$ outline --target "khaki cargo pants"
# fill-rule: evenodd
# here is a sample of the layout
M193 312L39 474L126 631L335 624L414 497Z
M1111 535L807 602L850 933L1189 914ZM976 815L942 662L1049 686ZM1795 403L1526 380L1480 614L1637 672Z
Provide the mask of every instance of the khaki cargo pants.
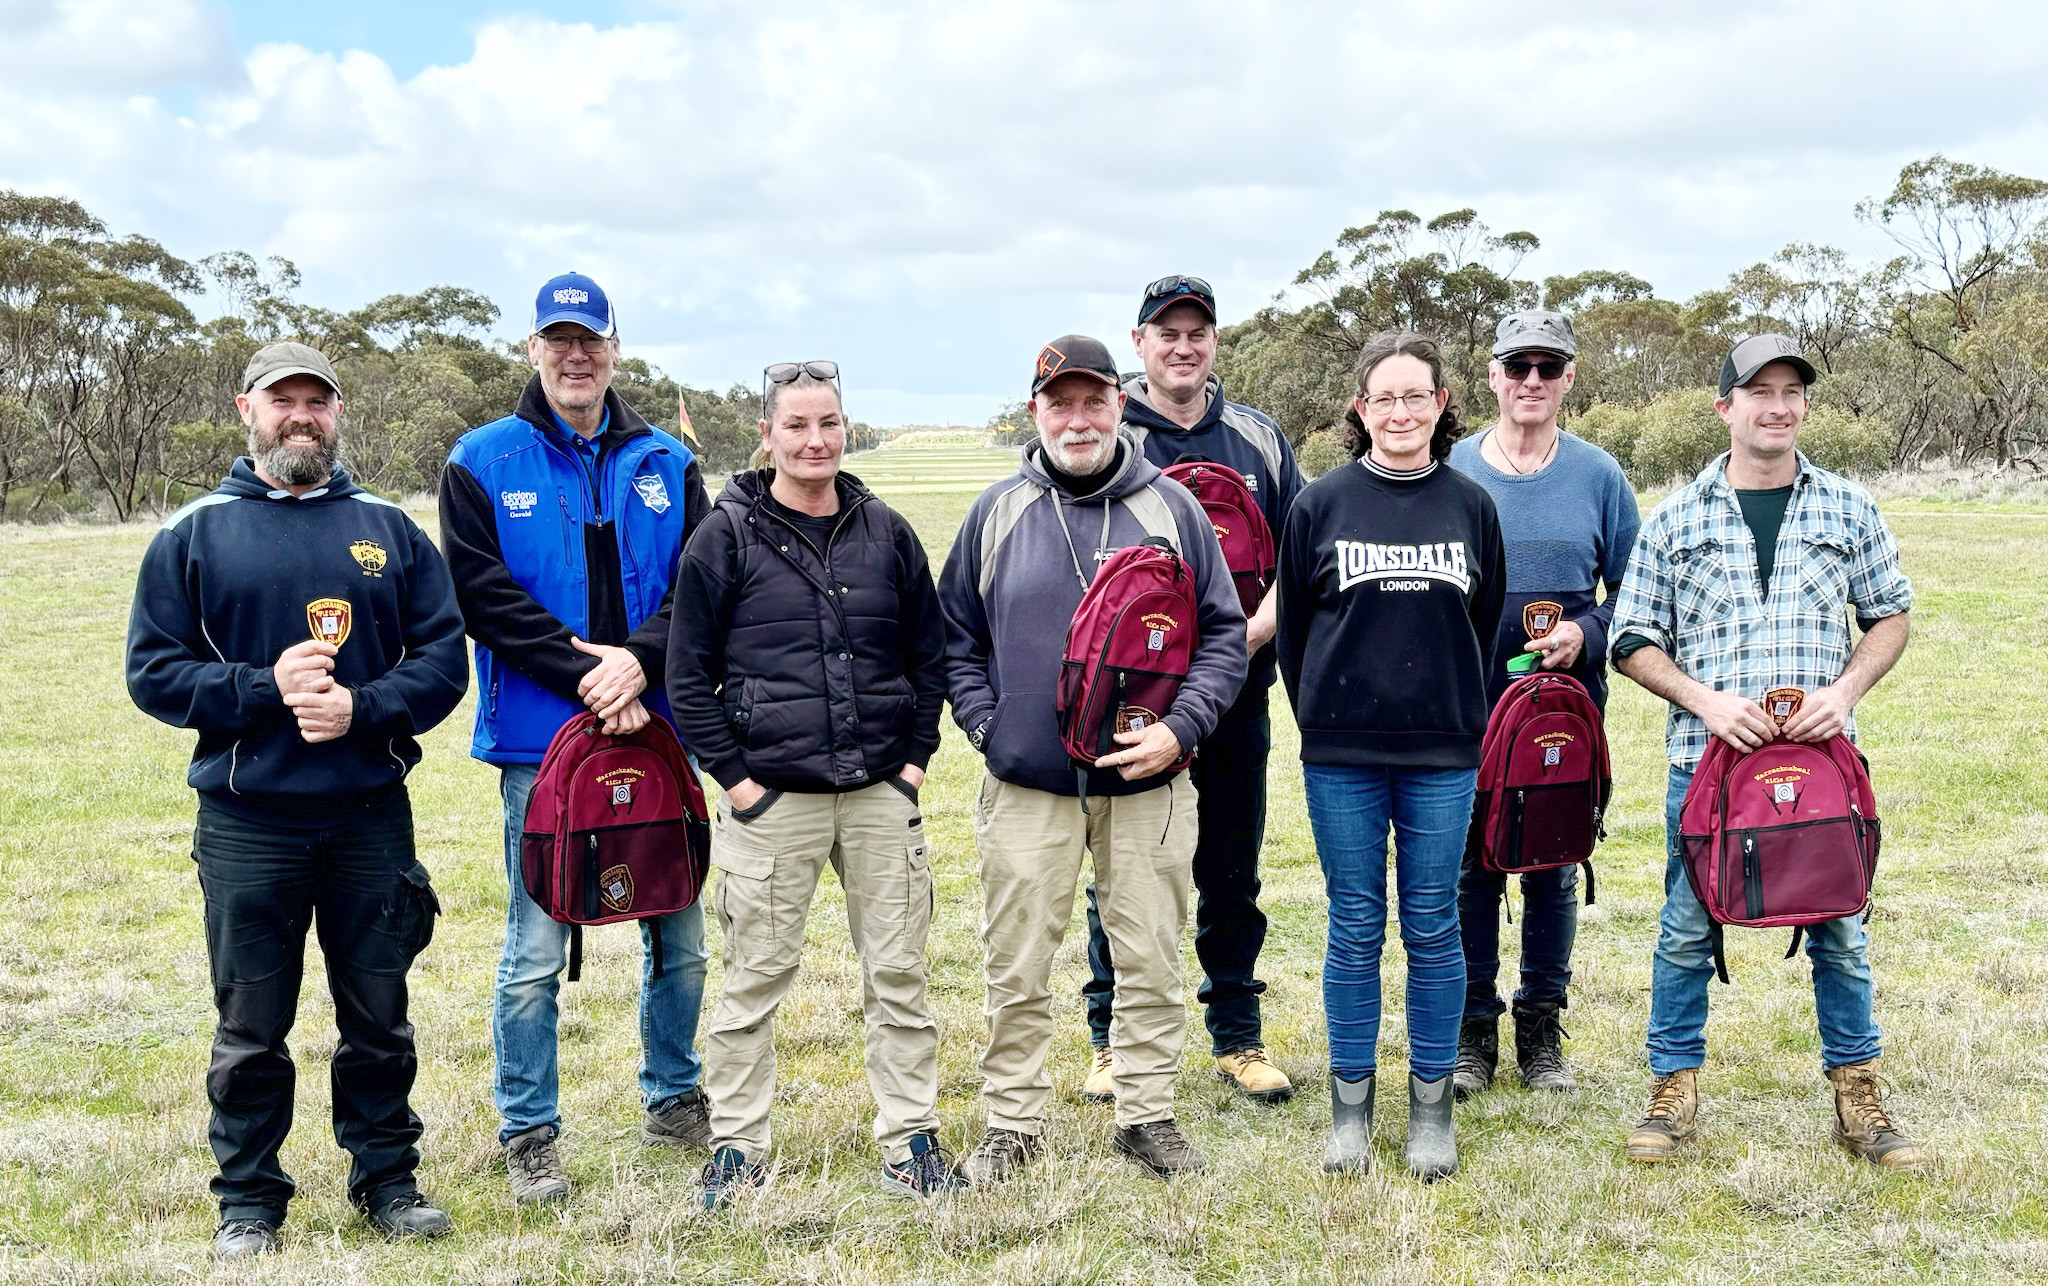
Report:
M1083 852L1092 853L1102 922L1111 944L1116 977L1110 1036L1118 1126L1132 1126L1174 1117L1174 1084L1184 1046L1186 1022L1179 940L1187 914L1197 830L1195 789L1184 772L1139 795L1089 798L1090 815L1082 813L1081 800L1007 783L985 774L974 817L986 908L983 925L989 1042L981 1063L990 1126L1036 1135L1042 1132L1052 1085L1045 1067L1053 1033L1050 982L1052 962L1071 916Z
M866 1022L866 1071L878 1108L873 1134L892 1161L906 1158L913 1135L937 1129L937 1027L927 1003L925 949L933 908L933 889L921 812L906 783L892 779L845 794L774 792L744 821L722 800L713 822L711 858L719 873L713 907L724 934L722 990L703 1042L713 1148L736 1147L751 1160L764 1158L772 1146L769 1118L776 1082L773 1017L797 975L811 899L828 861L844 888L851 940L862 967L862 999Z

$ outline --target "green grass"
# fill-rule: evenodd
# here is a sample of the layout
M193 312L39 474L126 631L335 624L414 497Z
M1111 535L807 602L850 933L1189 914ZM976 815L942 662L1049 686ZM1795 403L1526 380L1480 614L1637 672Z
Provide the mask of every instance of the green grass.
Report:
M1619 784L1613 836L1599 855L1601 902L1582 919L1568 1050L1586 1088L1539 1099L1508 1085L1458 1110L1464 1168L1454 1181L1426 1189L1400 1174L1401 1102L1383 1104L1376 1171L1359 1182L1324 1179L1314 1166L1327 1116L1319 980L1324 908L1284 702L1277 702L1266 876L1268 1040L1303 1092L1287 1107L1256 1109L1222 1091L1192 1038L1180 1090L1181 1116L1212 1161L1208 1174L1161 1187L1110 1155L1107 1111L1057 1096L1047 1163L1010 1189L926 1210L884 1199L875 1189L856 977L835 884L819 891L801 980L780 1015L779 1181L760 1198L714 1220L694 1213L696 1159L637 1144L634 938L624 927L590 931L585 981L565 987L561 1066L574 1199L556 1211L514 1210L496 1161L488 1014L505 897L494 772L467 758L468 707L433 733L412 784L422 852L448 912L413 976L427 1188L449 1205L461 1231L433 1247L387 1247L351 1215L326 1119L333 1010L313 965L296 1033L300 1114L284 1160L301 1185L282 1257L223 1279L295 1282L1342 1282L2040 1280L2048 1276L2044 1095L2048 1095L2048 786L2044 788L2048 511L1965 518L1917 502L1893 514L1919 598L1914 646L1862 715L1888 822L1872 947L1896 1109L1940 1157L1926 1176L1882 1176L1831 1147L1805 965L1780 961L1782 934L1730 934L1734 989L1715 987L1701 1135L1669 1169L1630 1169L1618 1147L1647 1086L1641 1051L1661 869L1661 708L1619 681L1612 715ZM213 1020L189 841L193 802L182 778L191 738L136 713L121 686L121 646L134 569L150 531L132 527L0 530L0 1036L0 1281L174 1282L205 1274L213 1212L202 1078ZM951 729L925 794L940 896L930 953L948 1146L970 1142L980 1122L975 1063L983 1030L976 866L968 814L979 764ZM863 456L850 466L913 520L939 559L971 497L1015 460L968 435L930 435ZM1064 1092L1085 1070L1077 933L1059 952L1054 1077ZM1396 1086L1404 1063L1400 951L1391 949L1383 1063Z

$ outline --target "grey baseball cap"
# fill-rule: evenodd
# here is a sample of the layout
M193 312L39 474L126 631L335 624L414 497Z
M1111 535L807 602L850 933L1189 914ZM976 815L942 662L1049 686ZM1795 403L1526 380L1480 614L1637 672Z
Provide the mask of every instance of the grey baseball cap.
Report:
M1571 321L1561 313L1547 310L1521 310L1504 316L1496 327L1496 339L1491 351L1494 358L1503 358L1524 351L1540 351L1557 353L1571 359L1576 356L1576 340Z
M243 393L265 389L286 378L296 375L307 375L322 380L339 396L341 392L338 379L329 360L316 349L298 342L285 341L265 345L254 354L245 368L243 379Z
M1785 335L1768 333L1751 337L1736 344L1725 359L1718 387L1718 397L1726 400L1733 388L1746 385L1766 366L1774 362L1785 362L1796 368L1805 382L1811 385L1818 377L1817 369L1803 354L1795 341Z

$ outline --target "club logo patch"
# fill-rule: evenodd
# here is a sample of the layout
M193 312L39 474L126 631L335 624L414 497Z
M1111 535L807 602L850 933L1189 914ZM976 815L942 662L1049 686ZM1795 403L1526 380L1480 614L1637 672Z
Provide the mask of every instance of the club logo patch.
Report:
M1774 802L1783 803L1790 803L1795 801L1795 786L1791 781L1777 783L1773 787L1773 796Z
M321 598L308 603L306 609L308 623L312 638L338 648L344 644L350 633L352 618L352 606L347 600L333 598Z
M1141 732L1150 725L1158 721L1159 715L1144 708L1132 705L1121 707L1115 717L1114 729L1115 733Z
M631 909L635 891L631 872L625 864L609 867L600 875L599 884L600 898L604 905L613 912L624 913Z
M553 292L553 299L555 303L563 305L579 305L589 302L589 294L580 288L560 288Z
M1806 694L1803 689L1796 687L1780 687L1767 692L1760 702L1766 713L1781 730L1803 705Z
M388 555L384 548L375 541L368 539L361 539L352 543L349 547L350 556L364 569L366 575L379 575L388 562Z
M671 501L666 491L663 479L654 475L646 475L633 478L633 485L647 507L657 513L666 512L671 506Z
M1554 745L1544 747L1543 765L1547 767L1560 765L1561 761L1561 747Z
M1537 601L1525 605L1523 612L1525 632L1532 641L1544 638L1555 629L1561 618L1562 605L1551 601Z
M608 787L610 803L614 810L622 808L631 811L639 781L646 774L642 769L628 767L612 769L597 776L596 780L601 786Z

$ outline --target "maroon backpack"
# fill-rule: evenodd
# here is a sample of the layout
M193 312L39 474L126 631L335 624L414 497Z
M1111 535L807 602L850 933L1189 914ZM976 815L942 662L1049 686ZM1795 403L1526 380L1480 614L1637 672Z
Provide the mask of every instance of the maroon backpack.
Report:
M1802 743L1780 738L1747 753L1716 737L1700 762L1683 803L1680 829L1686 872L1695 893L1714 925L1714 954L1718 976L1728 981L1720 927L1794 927L1787 958L1796 953L1803 927L1866 912L1882 837L1867 763L1846 736L1837 735L1822 743Z
M1513 681L1493 708L1484 737L1468 846L1487 870L1513 875L1580 865L1586 869L1586 903L1593 904L1595 892L1590 855L1604 832L1602 821L1612 793L1612 769L1601 713L1580 681L1567 675L1545 672Z
M682 910L697 902L708 871L710 841L707 809L702 787L668 721L655 715L638 732L618 736L602 733L596 716L586 710L564 724L549 744L528 802L521 841L522 881L529 896L554 920L573 925L569 980L580 978L582 925L654 918ZM653 973L661 976L660 934L653 934Z
M1074 762L1084 805L1086 770L1099 758L1122 748L1113 738L1116 732L1139 731L1165 716L1187 674L1197 640L1196 618L1197 596L1193 572L1167 540L1155 537L1116 551L1102 563L1083 596L1068 631L1057 688L1056 705L1061 742ZM1181 771L1193 758L1192 746L1170 770Z
M1215 462L1184 460L1163 468L1162 475L1183 485L1202 506L1214 530L1247 618L1256 612L1278 569L1274 536L1261 508L1240 472Z

